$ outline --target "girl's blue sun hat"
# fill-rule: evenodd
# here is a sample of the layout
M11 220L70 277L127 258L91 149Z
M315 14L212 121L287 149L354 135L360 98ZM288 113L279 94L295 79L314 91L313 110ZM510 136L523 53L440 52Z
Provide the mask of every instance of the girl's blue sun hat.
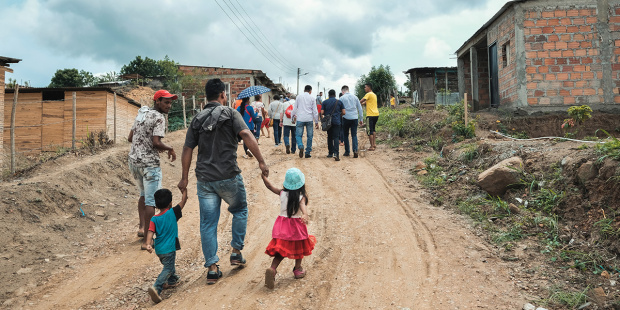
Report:
M305 183L305 177L303 173L297 168L291 168L286 171L285 179L283 185L285 189L292 190L296 190L302 187Z

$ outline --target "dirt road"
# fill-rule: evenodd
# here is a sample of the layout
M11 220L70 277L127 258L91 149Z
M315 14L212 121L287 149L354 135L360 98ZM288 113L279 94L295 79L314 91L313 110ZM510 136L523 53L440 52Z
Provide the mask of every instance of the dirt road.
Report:
M223 309L518 309L527 301L516 287L505 262L496 257L493 250L471 231L463 217L427 204L421 197L422 190L407 172L411 165L401 155L383 146L359 159L343 157L340 163L324 157L327 153L324 133L315 131L315 148L311 160L283 153L283 147L276 148L271 139L261 138L261 149L270 167L270 180L281 185L286 169L295 166L305 172L310 201L311 221L308 229L318 240L314 254L303 260L308 273L305 279L295 280L292 273L293 261L285 260L278 270L275 290L270 290L263 286L264 269L271 263L264 250L270 239L272 225L279 211L278 198L263 186L256 160L238 158L246 186L250 211L244 256L249 260L246 268L236 270L228 264L231 216L223 210L218 230L219 256L224 277L215 285L207 286L198 228L198 210L193 170L190 176L190 199L178 226L182 248L177 255L177 271L183 280L181 286L163 292L164 302L154 305L145 291L154 281L161 268L156 256L139 250L139 239L135 236L136 220L118 221L105 233L95 232L94 240L107 246L83 255L84 263L69 271L56 274L47 283L40 283L24 300L12 302L11 308L37 309L118 308L204 309L208 307ZM180 162L170 163L163 158L164 187L175 188L180 176ZM184 137L184 132L175 132L164 139L180 152ZM134 213L136 195L133 191L127 199L127 213ZM95 156L104 158L115 152L126 153L127 144Z

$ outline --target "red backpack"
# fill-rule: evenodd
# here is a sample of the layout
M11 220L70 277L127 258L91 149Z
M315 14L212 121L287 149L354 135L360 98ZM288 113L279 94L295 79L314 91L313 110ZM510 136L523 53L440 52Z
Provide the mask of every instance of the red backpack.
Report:
M287 118L291 118L291 114L293 110L293 106L292 104L285 110L285 114Z

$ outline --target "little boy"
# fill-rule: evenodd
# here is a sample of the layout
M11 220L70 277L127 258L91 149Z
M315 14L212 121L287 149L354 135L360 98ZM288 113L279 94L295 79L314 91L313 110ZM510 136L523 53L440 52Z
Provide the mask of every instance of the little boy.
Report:
M179 278L175 270L175 265L176 251L181 249L178 237L178 229L177 222L182 216L182 210L186 203L187 199L187 190L182 190L182 200L169 212L172 206L172 194L170 190L166 189L159 189L154 194L156 208L159 209L159 213L153 216L151 220L147 235L147 251L152 254L153 248L153 236L156 235L154 246L155 252L163 266L163 270L158 277L154 285L147 290L154 303L158 303L162 301L160 294L164 288L174 287L178 284Z

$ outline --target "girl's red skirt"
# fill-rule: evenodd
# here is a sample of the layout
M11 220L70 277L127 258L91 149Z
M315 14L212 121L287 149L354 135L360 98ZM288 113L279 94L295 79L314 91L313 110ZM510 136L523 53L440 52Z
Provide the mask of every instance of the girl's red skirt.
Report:
M265 253L272 257L276 256L278 253L280 256L292 259L300 259L306 256L311 255L313 250L316 243L316 239L313 235L309 235L308 239L302 240L290 241L274 238L270 242L267 247Z

